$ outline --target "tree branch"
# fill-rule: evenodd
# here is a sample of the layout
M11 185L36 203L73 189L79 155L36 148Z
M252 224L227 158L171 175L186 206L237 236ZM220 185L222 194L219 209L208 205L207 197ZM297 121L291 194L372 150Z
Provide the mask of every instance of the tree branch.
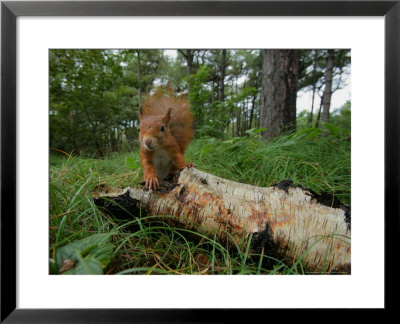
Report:
M179 51L187 60L187 56L186 53L185 53L180 49L178 49L178 53Z

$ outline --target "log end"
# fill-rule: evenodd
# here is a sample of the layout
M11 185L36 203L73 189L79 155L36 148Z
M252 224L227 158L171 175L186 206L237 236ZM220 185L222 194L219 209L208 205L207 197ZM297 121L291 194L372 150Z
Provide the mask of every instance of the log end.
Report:
M124 188L114 187L102 184L92 189L91 193L96 206L106 211L108 214L113 215L116 220L124 221L128 220L132 220L140 214L144 216L145 212L140 209L140 202L137 200L131 197L130 193L131 187Z
M119 187L114 187L103 183L95 187L91 190L91 193L92 197L96 198L108 196L111 197L117 197L123 194L124 194L125 191L129 190L129 187L125 188Z

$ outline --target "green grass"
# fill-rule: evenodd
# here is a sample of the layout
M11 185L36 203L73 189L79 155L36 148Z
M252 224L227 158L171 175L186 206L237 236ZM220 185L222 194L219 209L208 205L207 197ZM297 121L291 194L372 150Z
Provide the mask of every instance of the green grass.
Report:
M190 160L195 161L199 169L209 172L234 181L240 181L258 186L271 186L285 179L291 179L296 184L300 184L317 192L325 191L346 203L350 203L350 141L344 141L328 137L316 140L288 139L285 135L267 144L255 139L237 139L222 142L215 139L196 140L190 147L186 155Z
M247 245L228 245L217 240L188 230L171 227L166 218L142 217L123 223L102 212L94 205L90 192L95 186L104 183L115 186L136 186L141 181L142 175L138 151L121 154L114 154L102 159L87 158L72 156L56 151L51 151L50 158L50 241L49 254L51 262L56 259L57 250L69 243L99 233L108 233L114 247L110 263L103 269L106 274L278 274L296 274L306 272L299 259L298 267L289 267L279 260L266 261L271 258L263 253L259 255L251 254ZM350 204L350 141L330 136L307 140L301 136L283 136L267 143L254 138L236 139L221 141L214 139L198 139L193 142L186 153L186 160L196 163L198 169L229 179L259 186L270 186L286 179L291 179L296 184L300 184L317 192L325 191Z

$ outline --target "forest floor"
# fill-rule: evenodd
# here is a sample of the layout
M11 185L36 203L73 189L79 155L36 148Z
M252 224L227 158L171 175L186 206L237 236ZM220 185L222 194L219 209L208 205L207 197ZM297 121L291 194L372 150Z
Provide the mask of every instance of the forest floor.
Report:
M95 186L105 183L112 186L127 187L139 186L142 176L138 149L128 153L114 153L104 158L79 157L51 150L50 155L50 200L49 241L50 273L65 273L76 274L93 273L116 274L299 274L308 272L299 261L296 267L289 266L280 260L270 260L270 256L251 254L248 246L230 246L194 232L172 227L161 220L151 221L151 216L121 222L98 209L94 203L90 192ZM296 184L312 189L318 193L327 192L347 204L351 204L351 139L332 136L316 137L298 133L290 136L285 135L267 143L254 137L233 139L222 141L212 138L194 140L185 155L187 162L194 162L199 169L230 180L267 187L289 178Z

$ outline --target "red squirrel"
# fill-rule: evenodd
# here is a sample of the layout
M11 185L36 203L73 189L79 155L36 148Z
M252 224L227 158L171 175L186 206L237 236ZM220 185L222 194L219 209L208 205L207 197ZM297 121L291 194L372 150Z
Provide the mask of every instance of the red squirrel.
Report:
M194 167L193 163L186 164L183 154L194 136L193 123L193 119L189 104L185 98L173 96L171 90L163 91L160 87L152 96L148 95L141 109L139 109L139 122L140 160L143 168L144 174L143 180L147 189L157 189L161 180L165 179L168 175L173 174L185 167Z

